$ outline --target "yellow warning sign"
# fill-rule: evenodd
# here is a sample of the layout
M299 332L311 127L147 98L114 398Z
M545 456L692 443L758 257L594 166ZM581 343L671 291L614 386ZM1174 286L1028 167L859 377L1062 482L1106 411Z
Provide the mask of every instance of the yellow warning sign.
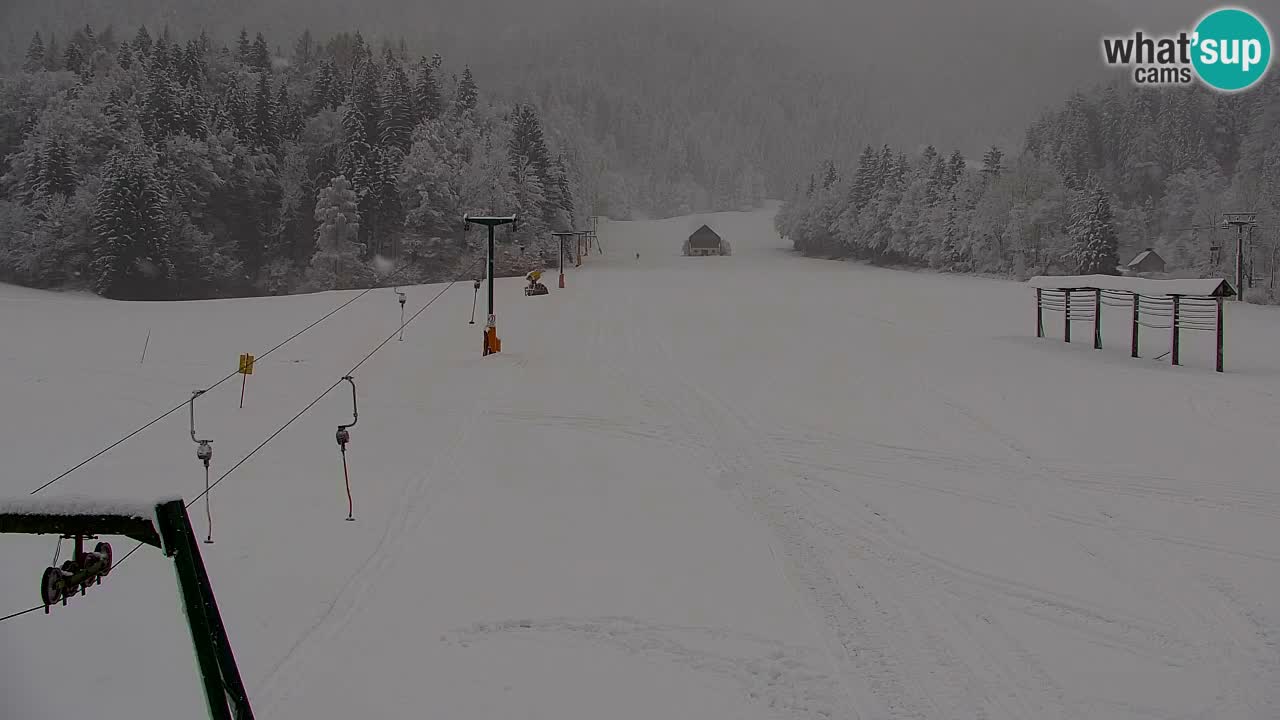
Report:
M253 370L255 358L252 354L241 354L239 360L239 368L238 372L245 375L253 374Z

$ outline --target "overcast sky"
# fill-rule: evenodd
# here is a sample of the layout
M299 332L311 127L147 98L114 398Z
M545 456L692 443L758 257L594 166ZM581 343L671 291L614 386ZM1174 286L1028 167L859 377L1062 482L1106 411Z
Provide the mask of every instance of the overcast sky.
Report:
M157 29L167 23L179 32L206 27L225 40L242 27L265 31L273 44L284 49L305 26L320 34L361 28L369 39L404 37L414 50L441 50L452 64L471 63L484 83L499 84L507 68L522 61L521 42L547 38L567 43L629 12L668 19L671 26L691 25L699 32L741 37L741 51L748 61L754 48L766 43L794 48L793 62L851 73L850 90L894 109L892 115L916 117L907 137L885 138L903 144L946 141L963 133L1008 145L1019 142L1026 123L1045 108L1059 105L1073 89L1120 78L1100 63L1100 36L1128 32L1138 26L1155 32L1186 28L1215 4L1193 0L727 0L0 0L0 43L8 42L10 57L24 49L33 29L65 31L78 23L113 24L128 34L141 22ZM1280 28L1280 0L1251 0L1241 5L1255 10L1275 28ZM644 58L626 58L642 72ZM500 38L489 33L498 27L505 31Z

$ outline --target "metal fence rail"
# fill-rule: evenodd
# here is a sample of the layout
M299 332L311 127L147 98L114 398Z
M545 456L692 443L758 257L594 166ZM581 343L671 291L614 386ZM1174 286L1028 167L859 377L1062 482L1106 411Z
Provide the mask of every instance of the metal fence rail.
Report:
M1224 372L1224 331L1223 300L1235 293L1224 282L1221 290L1212 295L1153 294L1148 292L1122 290L1111 288L1071 287L1056 288L1036 287L1036 331L1038 339L1045 337L1044 312L1054 312L1063 314L1063 340L1069 344L1072 340L1072 323L1093 322L1094 349L1102 349L1102 307L1123 309L1131 313L1131 357L1139 357L1139 328L1170 331L1172 365L1179 365L1180 335L1182 331L1213 332L1216 336L1216 372Z

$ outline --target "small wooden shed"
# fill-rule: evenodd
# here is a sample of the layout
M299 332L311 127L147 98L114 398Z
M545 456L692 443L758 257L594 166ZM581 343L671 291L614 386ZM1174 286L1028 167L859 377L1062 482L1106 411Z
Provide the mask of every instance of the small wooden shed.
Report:
M704 224L691 234L685 244L684 254L690 256L706 256L727 254L724 252L725 244L721 237L713 230Z
M1156 253L1152 248L1146 248L1122 268L1122 272L1127 275L1156 274L1166 272L1166 264L1163 258Z

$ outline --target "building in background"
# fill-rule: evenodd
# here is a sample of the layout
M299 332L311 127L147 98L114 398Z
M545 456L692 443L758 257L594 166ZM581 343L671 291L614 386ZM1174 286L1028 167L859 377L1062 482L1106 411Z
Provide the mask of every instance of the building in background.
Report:
M1133 276L1153 274L1162 274L1166 272L1166 261L1151 248L1146 248L1120 269L1125 276Z

